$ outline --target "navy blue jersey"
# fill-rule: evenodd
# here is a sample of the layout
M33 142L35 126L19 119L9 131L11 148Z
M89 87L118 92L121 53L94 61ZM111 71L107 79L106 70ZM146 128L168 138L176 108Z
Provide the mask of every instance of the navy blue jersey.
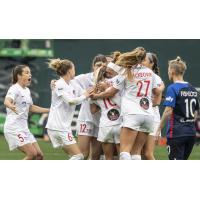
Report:
M163 104L165 106L173 107L173 112L169 119L168 118L167 127L167 135L166 133L167 138L174 138L188 136L194 136L196 132L195 129L194 114L196 110L199 110L198 94L196 90L193 86L186 82L177 82L168 86L165 100Z

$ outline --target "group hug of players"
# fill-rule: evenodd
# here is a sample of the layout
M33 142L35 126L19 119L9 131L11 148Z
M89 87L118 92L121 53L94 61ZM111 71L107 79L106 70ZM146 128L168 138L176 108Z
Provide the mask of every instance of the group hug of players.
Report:
M100 55L95 56L92 63L92 72L75 76L75 67L72 61L65 59L53 59L49 61L49 67L55 71L60 78L57 80L52 80L50 85L51 99L51 104L50 109L37 106L33 104L29 88L28 87L31 83L31 72L29 66L25 65L18 65L13 69L12 78L12 84L7 93L4 103L7 109L7 114L4 126L4 134L10 150L18 149L25 154L24 159L43 159L43 154L36 140L28 127L28 112L43 113L49 113L48 119L46 127L52 144L55 149L59 147L70 156L70 160L80 160L87 159L98 160L102 154L109 160L115 159L126 160L139 160L143 159L154 160L154 149L156 141L159 139L162 129L167 121L167 130L166 134L167 140L168 157L173 160L188 159L194 145L196 132L194 123L199 109L198 94L194 87L182 79L186 70L186 63L179 57L168 62L168 76L172 84L167 87L164 103L165 108L161 120L158 106L160 105L165 86L159 75L158 61L157 57L154 53L148 52L142 47L138 47L129 52L121 53L117 51L108 56ZM71 125L75 109L77 104L81 104L80 112L78 117L77 134L77 141L72 134Z

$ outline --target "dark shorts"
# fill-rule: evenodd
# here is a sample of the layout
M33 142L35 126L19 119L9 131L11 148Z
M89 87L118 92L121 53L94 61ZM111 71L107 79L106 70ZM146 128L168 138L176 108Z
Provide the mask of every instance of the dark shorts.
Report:
M187 160L189 157L192 151L195 141L195 136L188 136L184 137L176 138L169 139L168 137L167 142L167 147L169 160Z

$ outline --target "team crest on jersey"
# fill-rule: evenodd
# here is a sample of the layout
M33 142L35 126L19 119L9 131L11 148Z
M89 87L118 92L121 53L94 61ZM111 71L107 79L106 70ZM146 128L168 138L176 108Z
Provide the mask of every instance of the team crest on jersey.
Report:
M120 114L118 110L116 109L113 109L109 110L109 112L107 114L108 119L112 121L116 121L120 116Z
M148 110L149 108L149 100L146 98L142 98L140 101L140 105L143 109Z

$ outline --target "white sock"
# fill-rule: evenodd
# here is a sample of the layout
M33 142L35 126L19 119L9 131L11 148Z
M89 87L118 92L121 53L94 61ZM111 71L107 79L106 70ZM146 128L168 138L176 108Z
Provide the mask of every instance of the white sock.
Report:
M72 157L68 160L84 160L84 158L83 154L78 154L71 156Z
M141 160L141 155L131 155L131 159L134 160Z
M120 160L131 160L131 156L130 153L126 152L121 152L120 155Z

